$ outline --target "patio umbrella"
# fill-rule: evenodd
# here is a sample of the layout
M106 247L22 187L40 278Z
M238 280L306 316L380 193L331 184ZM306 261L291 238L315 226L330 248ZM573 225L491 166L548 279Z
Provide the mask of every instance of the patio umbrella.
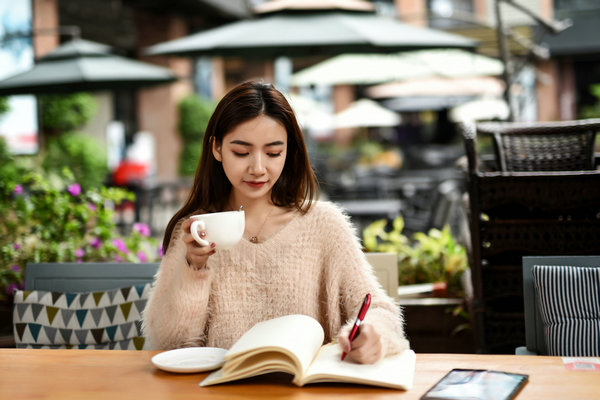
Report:
M415 96L501 96L504 90L504 84L502 80L498 78L487 76L481 77L460 77L452 78L432 77L396 82L390 82L370 87L365 91L369 97L378 99L383 98L387 98Z
M81 39L74 39L58 47L47 55L39 59L31 69L0 81L0 95L35 94L133 88L171 82L177 79L169 69L111 54L109 46Z
M357 84L364 85L382 83L393 81L404 81L419 78L439 77L454 78L485 76L500 76L503 71L503 64L498 60L461 49L428 49L391 54L348 54L336 56L295 73L291 79L292 86L327 85Z
M236 22L149 47L146 53L152 55L203 55L240 56L273 59L280 56L295 57L311 55L333 55L345 53L386 53L427 48L474 48L476 43L471 39L437 30L409 25L401 22L395 18L376 14L363 8L374 7L368 2L303 1L289 2L280 0L265 3L264 8L267 12L259 14L256 18ZM366 5L366 7L352 7L357 4Z
M348 108L338 113L334 117L334 122L335 128L371 127L391 127L399 125L401 121L400 116L394 112L381 106L372 100L368 99L360 99L350 104Z

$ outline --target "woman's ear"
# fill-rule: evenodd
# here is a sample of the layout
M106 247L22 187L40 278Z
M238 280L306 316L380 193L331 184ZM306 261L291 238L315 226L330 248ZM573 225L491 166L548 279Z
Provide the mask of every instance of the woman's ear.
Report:
M212 151L213 155L217 161L222 162L221 146L220 142L218 145L213 135L212 139L211 137L212 147Z

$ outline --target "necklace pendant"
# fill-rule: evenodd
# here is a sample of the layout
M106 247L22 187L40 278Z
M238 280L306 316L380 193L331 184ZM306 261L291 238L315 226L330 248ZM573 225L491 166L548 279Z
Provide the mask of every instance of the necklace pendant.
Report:
M258 243L258 239L257 236L253 236L249 238L250 242L255 243L255 244Z

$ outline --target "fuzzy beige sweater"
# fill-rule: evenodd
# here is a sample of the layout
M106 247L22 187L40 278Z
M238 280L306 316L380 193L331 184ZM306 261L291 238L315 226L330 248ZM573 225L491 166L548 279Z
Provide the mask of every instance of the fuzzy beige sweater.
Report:
M319 321L325 332L325 342L333 341L344 324L352 325L366 292L372 293L372 303L364 321L373 324L381 335L384 354L394 354L409 347L404 335L402 315L399 308L383 291L363 253L355 231L346 215L332 203L317 201L306 214L297 213L280 231L263 242L256 244L244 239L232 249L219 251L208 259L208 269L196 271L188 267L185 257L186 249L181 237L180 223L175 229L170 244L156 275L153 289L143 315L143 330L154 349L168 349L193 346L208 346L228 348L257 322L289 314L305 314Z

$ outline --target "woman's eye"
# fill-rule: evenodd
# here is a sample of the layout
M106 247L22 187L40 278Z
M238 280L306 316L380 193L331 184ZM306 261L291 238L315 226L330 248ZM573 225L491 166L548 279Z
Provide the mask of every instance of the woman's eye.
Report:
M267 153L268 156L273 158L281 156L281 152L277 152L279 153Z
M245 152L247 153L235 152L235 151L233 152L235 156L240 157L244 157L248 155L250 153Z

